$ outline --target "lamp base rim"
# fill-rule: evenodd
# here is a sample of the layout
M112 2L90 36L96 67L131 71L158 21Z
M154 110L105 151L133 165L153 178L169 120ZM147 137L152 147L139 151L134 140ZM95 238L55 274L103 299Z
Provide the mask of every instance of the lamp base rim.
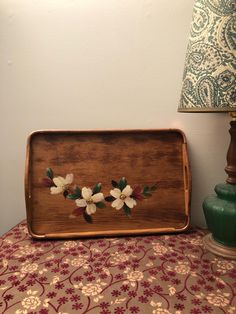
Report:
M233 247L225 246L214 240L214 239L211 233L210 233L203 237L203 241L204 247L212 253L214 253L214 254L225 258L232 259L236 260L236 247Z

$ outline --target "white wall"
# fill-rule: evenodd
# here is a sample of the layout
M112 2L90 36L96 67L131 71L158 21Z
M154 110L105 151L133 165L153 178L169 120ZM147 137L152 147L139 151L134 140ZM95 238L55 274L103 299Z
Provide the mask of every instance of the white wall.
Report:
M0 163L0 235L25 218L24 189L23 181L26 139L31 130L49 128L82 129L93 128L97 129L112 128L162 128L177 127L184 130L188 139L193 178L192 219L194 224L204 226L204 219L201 206L202 201L207 194L212 193L215 184L225 180L224 170L226 150L229 142L228 129L229 117L225 114L183 114L177 112L185 54L193 4L193 0L1 0L0 5L0 104L1 108L0 139L1 148Z

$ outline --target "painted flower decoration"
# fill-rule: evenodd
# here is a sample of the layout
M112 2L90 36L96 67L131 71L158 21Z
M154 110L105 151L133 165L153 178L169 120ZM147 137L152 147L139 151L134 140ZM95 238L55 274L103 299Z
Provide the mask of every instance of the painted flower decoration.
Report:
M125 213L128 217L131 217L131 209L135 207L137 204L137 200L141 201L146 198L152 196L152 192L153 192L157 189L157 185L151 186L153 187L146 186L143 188L139 187L141 186L137 186L133 189L130 185L129 186L125 177L122 177L119 182L112 180L112 186L115 188L110 191L111 196L106 197L105 200L109 202L112 202L111 206L117 210L123 209Z
M87 214L90 215L94 214L96 211L96 205L103 201L104 200L104 196L103 193L99 192L100 193L93 194L93 191L89 188L83 187L82 190L82 198L75 200L76 204L78 207L79 208L85 208Z
M73 211L70 217L73 218L77 216L83 215L84 219L89 223L93 222L91 215L95 213L98 208L104 208L105 206L103 193L100 192L102 187L101 183L96 184L93 190L88 187L83 187L82 189L77 185L71 186L74 178L73 174L67 174L65 178L61 176L55 177L52 169L48 167L46 173L47 177L43 179L43 184L48 187L50 187L51 194L58 194L62 193L66 199L73 200L75 201L77 207Z
M102 192L101 191L102 186L101 183L97 183L93 189L85 187L84 186L81 190L78 186L75 190L74 193L66 195L68 196L66 197L75 201L77 207L74 210L71 216L72 218L78 216L83 215L84 219L89 223L93 222L91 215L95 213L97 209L98 208L102 209L106 207L104 202L104 196Z
M65 178L61 177L63 176L54 177L54 174L51 168L47 168L46 175L48 176L42 180L45 186L50 187L50 190L51 194L59 194L63 193L64 197L66 197L69 193L69 189L71 184L72 184L74 177L74 175L72 174L67 174Z
M137 201L141 201L146 198L150 197L157 188L156 184L150 187L146 186L143 188L139 186L132 188L127 182L126 178L122 177L119 182L112 180L112 184L113 188L110 192L110 196L105 197L101 191L102 185L98 182L92 190L90 187L82 187L82 189L76 185L71 186L74 179L74 174L68 174L64 177L60 176L55 177L52 169L48 167L46 173L47 177L43 179L43 184L50 188L51 194L60 194L62 193L65 199L74 200L76 204L76 207L70 216L72 218L83 215L86 222L91 223L93 222L92 216L97 210L97 208L102 209L106 207L104 201L111 202L111 206L117 210L123 209L125 213L128 217L131 217L131 210L137 205Z
M131 185L127 185L122 191L118 188L114 188L114 189L110 191L110 194L116 199L112 202L111 206L116 209L119 210L125 205L129 207L130 208L132 208L137 204L135 199L131 197L133 190L130 186Z
M73 174L67 174L65 178L61 177L61 176L53 178L53 183L56 185L50 188L51 194L57 194L64 193L68 188L71 183L72 185L73 179Z

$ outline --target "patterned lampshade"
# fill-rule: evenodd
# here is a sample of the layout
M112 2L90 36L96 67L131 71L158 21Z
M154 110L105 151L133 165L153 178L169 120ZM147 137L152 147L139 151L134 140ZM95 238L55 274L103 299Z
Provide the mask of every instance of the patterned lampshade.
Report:
M186 57L181 96L178 112L201 112L236 111L236 0L196 0L193 11L189 43Z

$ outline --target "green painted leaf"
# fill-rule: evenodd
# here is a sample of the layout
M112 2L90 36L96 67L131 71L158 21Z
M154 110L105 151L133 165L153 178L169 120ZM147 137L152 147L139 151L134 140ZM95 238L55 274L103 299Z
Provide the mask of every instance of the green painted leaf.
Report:
M142 194L147 198L151 197L153 195L149 192L146 192Z
M115 200L116 199L112 196L109 196L105 197L105 199L107 202L111 202Z
M65 197L72 200L75 200L79 198L77 194L69 194Z
M150 188L147 186L145 186L143 190L143 192L144 194L150 191Z
M112 180L111 182L113 187L116 188L118 187L118 183L116 181Z
M81 198L81 189L78 187L75 188L75 193L77 196L77 198Z
M99 193L101 191L102 185L103 184L100 183L96 184L96 185L93 190L93 194Z
M75 200L81 198L81 189L78 187L75 188L75 193L69 194L67 196L68 199Z
M52 169L51 168L47 168L46 171L47 178L48 177L51 179L53 179L54 175Z
M105 203L101 202L99 202L95 204L96 206L97 207L101 209L105 208L106 207Z
M92 219L91 215L89 215L85 212L87 211L84 211L83 216L86 222L92 224L93 223L93 219Z
M131 208L129 208L125 203L123 207L123 208L126 215L130 218L131 218Z
M125 177L122 177L119 182L118 187L119 187L121 191L127 186L127 181Z

